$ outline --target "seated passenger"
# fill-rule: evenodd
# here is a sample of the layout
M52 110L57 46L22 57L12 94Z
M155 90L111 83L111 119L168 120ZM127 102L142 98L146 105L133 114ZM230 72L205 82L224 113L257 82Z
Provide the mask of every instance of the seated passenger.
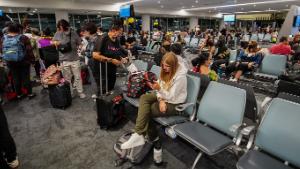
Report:
M287 56L292 53L291 46L289 44L288 38L284 36L280 38L280 43L278 44L273 45L270 49L270 51L272 54L285 55Z
M200 51L203 52L208 52L212 55L216 54L215 53L215 49L216 51L213 39L209 38L208 38L205 43L201 46L200 47Z
M177 56L178 62L178 63L186 69L187 72L189 68L188 65L187 60L186 62L185 58L182 57L182 46L180 44L176 43L174 44L172 44L170 48L171 52L172 52Z
M210 80L216 81L218 77L217 76L216 72L215 71L210 69L210 66L212 58L211 58L209 53L205 52L204 52L199 55L199 72L201 75L205 75L209 77Z
M178 37L177 38L176 43L177 43L183 46L187 44L186 43L185 41L180 34L176 36Z
M230 53L227 47L226 48L225 40L221 39L218 42L218 51L216 55L214 57L214 61L211 68L213 70L216 72L218 72L218 69L221 64L227 64L229 60L230 54Z
M245 51L241 51L238 57L237 61L232 64L228 65L227 70L226 68L227 74L233 73L232 72L236 71L234 78L229 79L232 81L238 81L241 75L245 72L253 71L255 68L259 67L261 63L263 58L263 54L258 46L256 41L250 41L248 47Z
M150 93L142 95L140 99L140 103L134 131L136 132L131 135L130 139L126 142L121 145L121 149L129 149L138 146L145 144L145 136L147 136L150 141L154 141L158 140L158 135L155 127L153 123L152 118L165 116L170 116L178 114L175 108L177 105L185 102L187 95L187 81L186 72L178 62L177 58L175 54L170 52L163 57L161 65L162 69L158 82L149 83L150 87L158 92L154 93Z

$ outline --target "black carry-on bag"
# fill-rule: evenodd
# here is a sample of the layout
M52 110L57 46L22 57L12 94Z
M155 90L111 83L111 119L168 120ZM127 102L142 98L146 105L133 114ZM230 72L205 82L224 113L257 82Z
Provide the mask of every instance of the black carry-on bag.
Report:
M105 89L106 93L103 94L103 90L102 69L102 65L100 62L100 95L96 100L97 118L97 122L101 129L108 129L117 125L119 122L124 116L125 107L124 106L124 101L122 95L123 94L113 90L109 92L108 93L107 63L106 61L105 64Z
M61 109L65 109L71 105L72 103L72 98L70 88L70 84L65 82L66 83L55 85L49 85L48 87L49 93L49 97L51 105L55 108Z

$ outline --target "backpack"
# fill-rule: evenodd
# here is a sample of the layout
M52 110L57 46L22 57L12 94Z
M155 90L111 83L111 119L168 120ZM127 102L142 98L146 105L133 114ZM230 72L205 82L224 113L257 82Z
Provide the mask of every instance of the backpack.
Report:
M147 72L141 71L142 72L137 72L131 75L130 76L128 81L128 85L127 96L130 97L134 98L138 98L142 95L146 93L147 91L152 90L148 87L147 82L148 81L152 82L155 81L157 79L155 74L151 72Z
M5 35L4 37L3 44L3 58L5 61L9 61L16 62L21 61L24 59L25 55L25 47L20 40L20 39L22 35L12 36Z
M133 133L134 132L125 132L117 141L114 145L114 147L113 148L119 159L115 160L115 166L117 167L121 166L128 161L134 165L139 164L141 163L152 149L153 147L153 142L146 140L144 145L139 146L131 148L132 149L121 149L121 145L128 140Z

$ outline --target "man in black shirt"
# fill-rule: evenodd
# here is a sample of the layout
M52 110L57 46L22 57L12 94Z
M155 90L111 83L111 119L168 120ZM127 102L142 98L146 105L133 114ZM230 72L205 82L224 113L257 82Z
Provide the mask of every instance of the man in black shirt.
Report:
M109 31L108 34L104 34L102 37L97 39L95 44L95 48L93 54L93 58L96 62L95 63L95 69L100 70L98 62L101 63L102 71L102 79L103 89L105 92L105 62L107 62L108 87L108 91L109 91L113 90L115 85L116 79L116 74L117 66L127 62L127 51L122 48L118 39L120 27L116 26L112 26Z

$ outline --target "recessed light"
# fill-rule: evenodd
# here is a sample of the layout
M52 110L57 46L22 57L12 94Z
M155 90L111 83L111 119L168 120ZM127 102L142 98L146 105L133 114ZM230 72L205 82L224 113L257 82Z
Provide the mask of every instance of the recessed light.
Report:
M192 5L192 9L193 8L196 6Z
M196 0L195 3L200 3L198 2L200 1Z
M156 2L159 4L162 2L160 1Z
M290 6L288 5L287 3L286 7Z
M162 5L159 7L164 8L164 5Z
M256 4L254 4L253 7L256 7Z

